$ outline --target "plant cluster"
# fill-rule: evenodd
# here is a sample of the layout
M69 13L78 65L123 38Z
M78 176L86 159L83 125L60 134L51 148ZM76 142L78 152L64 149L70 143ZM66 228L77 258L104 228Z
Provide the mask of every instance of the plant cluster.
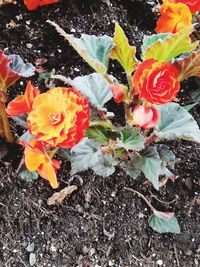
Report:
M83 34L78 38L71 34L68 34L55 23L48 21L72 46L89 65L94 69L94 73L73 79L60 75L52 75L52 79L60 79L66 86L51 88L42 93L29 80L24 94L17 97L7 104L6 113L17 120L28 129L19 139L19 143L24 146L24 160L27 170L21 172L21 175L31 180L38 178L38 174L49 182L53 188L58 188L57 171L61 165L55 157L56 152L71 161L71 174L91 169L99 176L106 177L114 174L116 166L120 167L129 176L134 179L138 178L141 173L153 186L157 190L170 179L174 179L173 171L176 160L175 155L163 141L168 140L182 139L200 143L200 130L195 120L185 107L178 104L177 94L180 90L182 81L193 76L200 76L200 56L199 41L191 37L194 30L192 25L183 28L175 33L162 33L144 37L142 48L141 60L136 58L136 47L130 45L125 33L118 23L115 23L115 30L113 39L106 35L98 36ZM163 212L156 210L144 196L133 190L143 198L153 213L149 219L149 223L153 229L159 232L170 232L179 233L180 229L176 218L173 212ZM18 79L7 58L2 52L0 56L6 59L2 66L5 70L1 76L1 88L7 88ZM121 103L119 109L123 106L125 113L125 125L120 125L113 122L114 113L107 111L106 103L113 98L117 104ZM120 83L115 76L108 74L109 60L115 60L122 66L127 78L127 84ZM1 113L1 118L3 122L5 110ZM5 90L3 89L1 94L5 96Z

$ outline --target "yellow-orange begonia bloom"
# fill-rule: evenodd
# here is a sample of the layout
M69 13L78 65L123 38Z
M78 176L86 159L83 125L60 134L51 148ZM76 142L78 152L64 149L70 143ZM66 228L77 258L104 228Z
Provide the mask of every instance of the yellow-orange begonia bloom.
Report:
M84 132L89 126L89 105L87 99L81 94L73 88L68 88L58 87L39 95L34 99L31 112L29 114L27 119L29 130L36 140L43 142L43 144L47 146L71 148L81 140L84 136Z
M184 28L188 26L192 25L192 15L188 6L182 3L164 3L161 7L160 11L162 16L158 19L157 24L155 31L159 33L173 33L173 34L178 32Z
M25 158L25 164L28 170L31 171L37 171L40 176L45 179L49 181L50 185L54 188L58 188L57 176L56 178L57 170L58 168L59 170L60 165L58 161L54 159L52 159L53 154L54 153L45 151L45 150L41 143L35 140L31 140L29 143L23 142L19 142L26 147L24 152Z
M200 0L163 0L163 3L167 4L168 3L181 3L186 4L189 8L191 12L196 12L200 11Z

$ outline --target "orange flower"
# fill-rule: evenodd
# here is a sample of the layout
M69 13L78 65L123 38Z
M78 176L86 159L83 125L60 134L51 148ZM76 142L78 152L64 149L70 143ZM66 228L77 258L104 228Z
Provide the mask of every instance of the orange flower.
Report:
M29 81L26 87L25 94L17 97L9 103L6 110L9 115L12 116L18 116L20 115L31 111L33 101L35 97L39 94L39 90L30 83L32 82Z
M37 171L40 176L45 179L49 181L50 185L54 188L58 188L57 176L56 178L57 170L58 168L59 170L60 165L58 161L54 159L52 159L54 153L52 152L46 152L41 144L35 140L31 140L29 143L23 142L19 143L25 146L25 152L24 150L25 158L25 162L26 166L29 171Z
M137 126L148 129L152 128L156 126L160 118L159 112L153 107L146 107L142 105L138 105L134 108L133 115L133 121L136 126Z
M169 32L172 33L176 33L183 29L185 27L192 25L192 15L187 5L180 3L175 4L171 3L167 4L163 4L160 9L161 15L162 16L158 19L157 24L155 31L161 33L165 33Z
M155 104L162 104L167 103L173 100L176 96L180 88L180 84L178 80L179 73L177 69L171 64L167 62L159 62L153 59L148 59L141 63L134 74L133 78L134 90L134 94L139 95L139 98L145 100L150 103Z
M56 147L63 147L68 148L72 147L76 144L82 139L84 135L84 131L89 127L89 105L87 99L77 91L72 88L67 88L57 87L45 93L38 95L34 100L31 111L28 116L27 121L29 126L29 130L34 137L39 141L41 141L46 145Z
M24 4L26 5L27 9L32 10L36 9L37 7L51 4L56 3L60 2L58 1L60 0L24 0Z
M191 12L196 12L200 11L200 1L198 0L163 0L163 3L181 3L186 4L189 8Z

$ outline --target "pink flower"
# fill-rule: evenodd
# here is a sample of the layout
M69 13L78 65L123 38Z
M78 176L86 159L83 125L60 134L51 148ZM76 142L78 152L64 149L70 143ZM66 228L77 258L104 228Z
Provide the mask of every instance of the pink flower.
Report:
M135 125L140 127L148 129L153 128L157 125L158 122L160 117L159 112L155 109L157 108L151 107L146 107L142 105L138 105L134 108L133 113L133 121Z
M124 85L116 83L114 83L110 85L112 92L114 100L116 103L120 103L126 98L127 94L127 87Z

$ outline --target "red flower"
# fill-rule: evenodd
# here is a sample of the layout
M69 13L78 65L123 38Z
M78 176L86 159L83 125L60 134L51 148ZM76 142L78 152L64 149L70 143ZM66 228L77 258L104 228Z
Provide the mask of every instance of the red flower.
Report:
M32 82L29 81L26 88L25 93L26 94L17 97L9 103L6 110L9 115L12 116L18 116L25 113L30 112L32 108L32 104L35 97L39 94L39 90L30 83Z
M36 9L37 7L51 4L56 3L60 2L58 1L60 0L24 0L24 4L26 5L27 9L32 10Z
M114 100L116 103L120 103L121 102L126 98L127 94L127 87L121 84L114 83L110 85L112 92Z
M167 62L159 62L153 59L148 59L141 63L134 74L133 79L133 83L135 87L133 89L135 95L139 95L139 98L145 100L150 103L155 104L162 104L170 102L174 100L180 88L180 84L178 80L179 73L177 69L171 64Z
M158 111L153 107L146 107L142 105L138 105L134 108L133 115L133 121L135 125L140 127L148 129L152 128L156 126L159 120L160 116Z
M45 93L39 95L34 99L31 111L28 116L27 120L29 128L29 130L36 140L40 141L44 144L48 146L59 147L71 148L81 140L84 136L84 132L89 126L89 105L87 99L77 91L72 88L68 88L58 87L50 90Z

